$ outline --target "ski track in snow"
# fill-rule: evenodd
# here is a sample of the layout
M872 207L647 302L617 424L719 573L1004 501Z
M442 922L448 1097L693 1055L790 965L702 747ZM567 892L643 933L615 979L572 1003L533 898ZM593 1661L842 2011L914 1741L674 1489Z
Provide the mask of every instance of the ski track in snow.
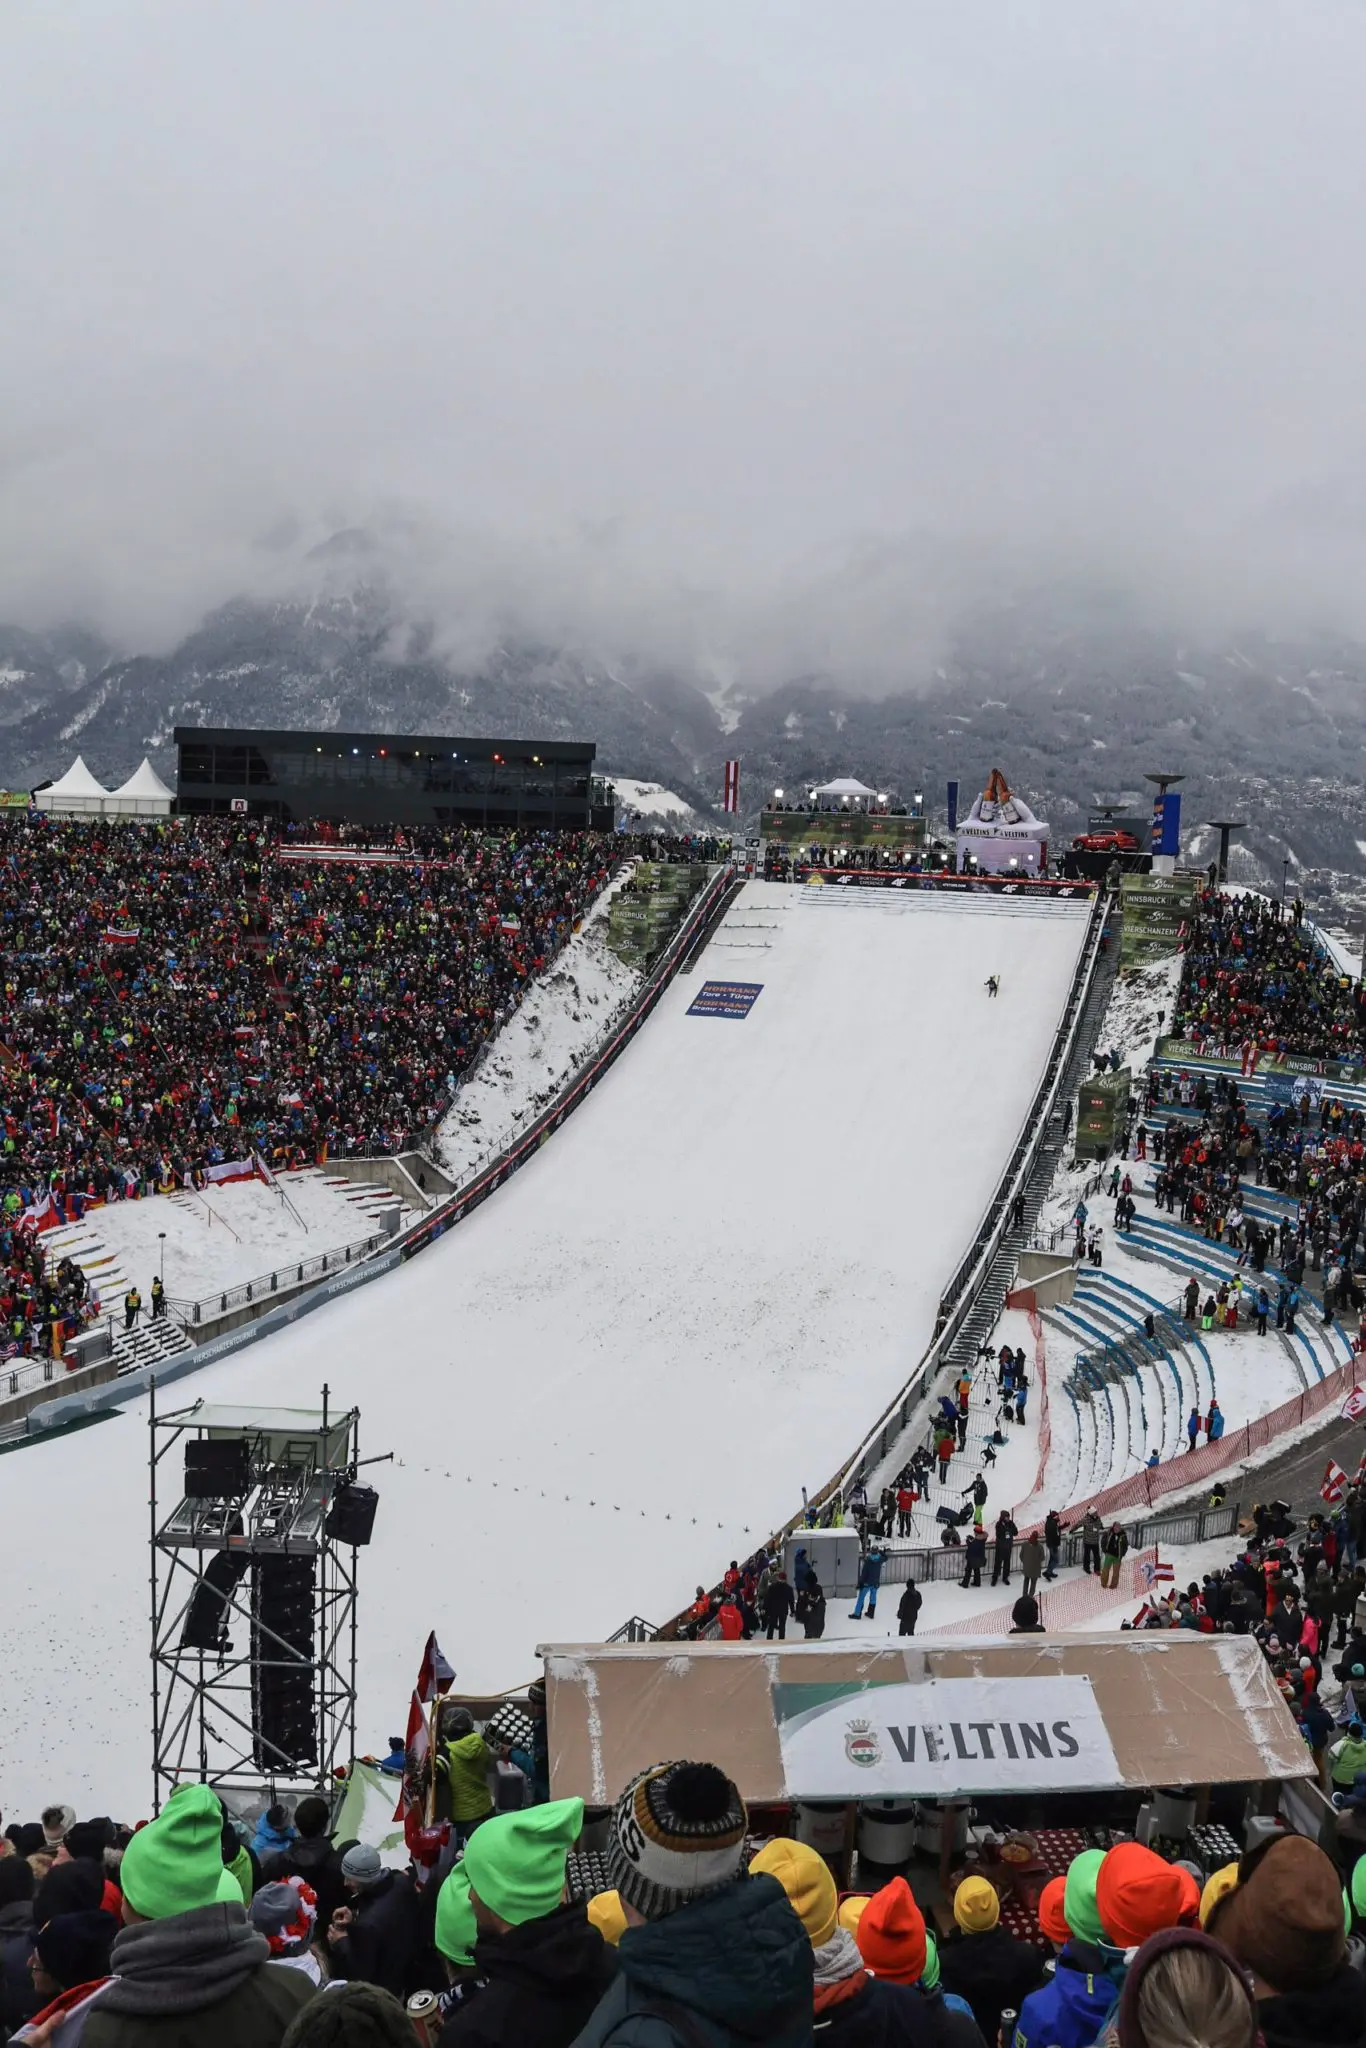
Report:
M1042 1072L1086 927L1086 903L1008 908L990 900L750 884L694 970L678 978L599 1090L511 1183L417 1262L174 1388L174 1399L315 1405L326 1379L334 1406L360 1405L362 1456L394 1450L395 1464L373 1468L381 1499L373 1543L360 1559L360 1749L398 1725L425 1634L435 1626L463 1689L498 1691L532 1677L537 1643L600 1640L635 1612L657 1622L779 1522L846 1457L924 1352L944 1282L971 1239ZM55 1797L136 1817L148 1807L147 1404L135 1401L112 1421L0 1458L8 1531L0 1662L4 1805L26 1812ZM743 979L764 985L746 1021L686 1014L704 979ZM983 991L990 971L1003 976L999 1000Z

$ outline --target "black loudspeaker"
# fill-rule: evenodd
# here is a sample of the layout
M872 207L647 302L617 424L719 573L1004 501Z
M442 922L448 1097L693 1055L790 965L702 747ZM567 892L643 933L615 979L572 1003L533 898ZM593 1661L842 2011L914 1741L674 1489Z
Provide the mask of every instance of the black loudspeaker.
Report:
M203 1576L191 1599L181 1637L181 1648L216 1652L226 1627L228 1598L245 1574L249 1560L244 1553L218 1552L211 1555Z
M285 1556L256 1559L253 1593L252 1672L254 1754L257 1765L268 1772L280 1769L282 1755L295 1765L317 1762L317 1709L314 1652L315 1559Z
M198 1499L234 1499L243 1495L251 1488L249 1446L245 1439L200 1439L186 1442L185 1451L185 1489L187 1497Z
M378 1495L372 1487L344 1482L338 1488L325 1522L325 1533L338 1542L360 1547L370 1544L378 1503Z

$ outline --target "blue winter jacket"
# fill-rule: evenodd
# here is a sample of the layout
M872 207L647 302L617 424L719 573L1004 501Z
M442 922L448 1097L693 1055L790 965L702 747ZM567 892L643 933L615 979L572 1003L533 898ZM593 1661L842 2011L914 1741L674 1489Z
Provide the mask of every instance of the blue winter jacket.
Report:
M1100 2038L1118 1999L1124 1973L1124 1955L1071 1940L1058 1954L1053 1978L1022 2001L1012 2048L1091 2048Z
M296 1839L296 1831L291 1825L280 1831L270 1825L267 1815L263 1813L257 1823L251 1846L259 1861L264 1862L268 1857L286 1852Z
M880 1579L883 1562L883 1555L880 1551L872 1550L863 1559L859 1574L859 1586L876 1590L880 1585Z

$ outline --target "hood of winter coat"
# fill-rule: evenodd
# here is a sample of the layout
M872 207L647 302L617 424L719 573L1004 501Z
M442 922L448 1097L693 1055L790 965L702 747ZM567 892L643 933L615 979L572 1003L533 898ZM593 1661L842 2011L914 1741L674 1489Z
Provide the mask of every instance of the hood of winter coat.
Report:
M444 1745L450 1757L457 1759L468 1766L483 1768L487 1762L487 1746L481 1733L476 1730L468 1734L450 1741Z
M491 1982L534 1983L548 1992L570 1994L603 1990L615 1968L615 1956L596 1927L589 1922L583 1904L567 1904L540 1918L530 1920L497 1935L479 1934L475 1948L476 1969Z
M767 1874L740 1879L704 1896L659 1921L628 1930L618 1947L619 1964L634 1993L675 2001L741 2037L763 2040L781 2009L812 2000L813 1960L809 1938L778 1882Z
M125 1927L115 1939L111 1959L114 1980L100 1999L105 2011L148 2017L194 2012L219 2003L270 1959L268 1941L250 1925L241 1904L217 1903L180 1914Z
M1265 2048L1366 2048L1366 1981L1345 1962L1326 1983L1312 1990L1286 1994L1258 2001L1258 2017Z
M299 1837L290 1846L289 1852L291 1861L300 1874L323 1867L335 1853L333 1841L329 1836L307 1838Z

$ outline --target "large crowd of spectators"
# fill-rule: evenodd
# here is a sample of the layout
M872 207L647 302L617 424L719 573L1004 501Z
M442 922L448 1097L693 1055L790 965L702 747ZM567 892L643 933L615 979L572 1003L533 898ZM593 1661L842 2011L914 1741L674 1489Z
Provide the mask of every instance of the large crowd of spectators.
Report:
M1237 1076L1221 1074L1211 1077L1155 1072L1148 1077L1143 1145L1156 1164L1152 1190L1155 1203L1236 1254L1235 1286L1245 1271L1253 1280L1248 1302L1266 1296L1278 1328L1294 1327L1294 1315L1303 1304L1320 1310L1325 1324L1343 1318L1358 1349L1366 1342L1366 1297L1359 1280L1363 1220L1366 1216L1366 1114L1306 1082L1299 1085L1296 1100L1271 1103L1259 1124L1252 1115ZM1294 1199L1275 1221L1244 1206L1241 1187L1248 1181ZM1162 1117L1163 1104L1176 1101L1199 1112L1198 1119ZM1274 1255L1281 1275L1263 1287L1258 1280ZM1312 1287L1321 1288L1321 1301L1313 1300Z
M280 1161L392 1148L421 1134L443 1111L461 1074L540 968L560 949L621 856L621 842L601 835L430 830L391 864L282 862L274 829L261 821L202 819L116 822L0 819L0 943L7 1004L0 1077L5 1192L78 1191L106 1200L141 1184L162 1187L253 1149Z
M1072 2048L1295 2048L1366 2040L1366 1980L1361 1971L1366 1862L1344 1877L1325 1849L1297 1834L1277 1833L1217 1870L1168 1859L1134 1839L1083 1850L1037 1893L1037 1933L1026 1939L1002 1923L1002 1876L986 1862L957 1875L928 1919L929 1869L871 1873L842 1896L829 1862L791 1834L757 1839L740 1789L715 1763L673 1760L640 1770L608 1810L593 1883L573 1853L584 1828L584 1802L572 1796L489 1813L462 1830L456 1858L437 1866L389 1864L368 1844L333 1839L328 1804L315 1796L268 1808L249 1836L204 1783L181 1786L156 1819L133 1830L53 1805L36 1822L9 1826L0 1850L0 2038L38 2048L400 2048L751 2048L759 2042L790 2048Z
M1291 1055L1350 1062L1366 1060L1366 1024L1358 985L1340 972L1315 935L1305 929L1299 900L1290 906L1252 895L1232 896L1211 888L1196 897L1185 932L1182 971L1173 1018L1173 1034L1206 1049L1244 1055L1245 1061Z
M0 1031L0 1352L56 1355L87 1314L86 1287L77 1268L50 1269L25 1212L77 1218L88 1204L202 1182L215 1166L256 1153L274 1167L398 1150L424 1136L447 1108L463 1075L577 925L623 856L706 858L702 844L589 833L508 832L429 827L332 831L326 860L281 858L320 832L248 819L93 820L10 814L0 817L0 960L5 1016Z

